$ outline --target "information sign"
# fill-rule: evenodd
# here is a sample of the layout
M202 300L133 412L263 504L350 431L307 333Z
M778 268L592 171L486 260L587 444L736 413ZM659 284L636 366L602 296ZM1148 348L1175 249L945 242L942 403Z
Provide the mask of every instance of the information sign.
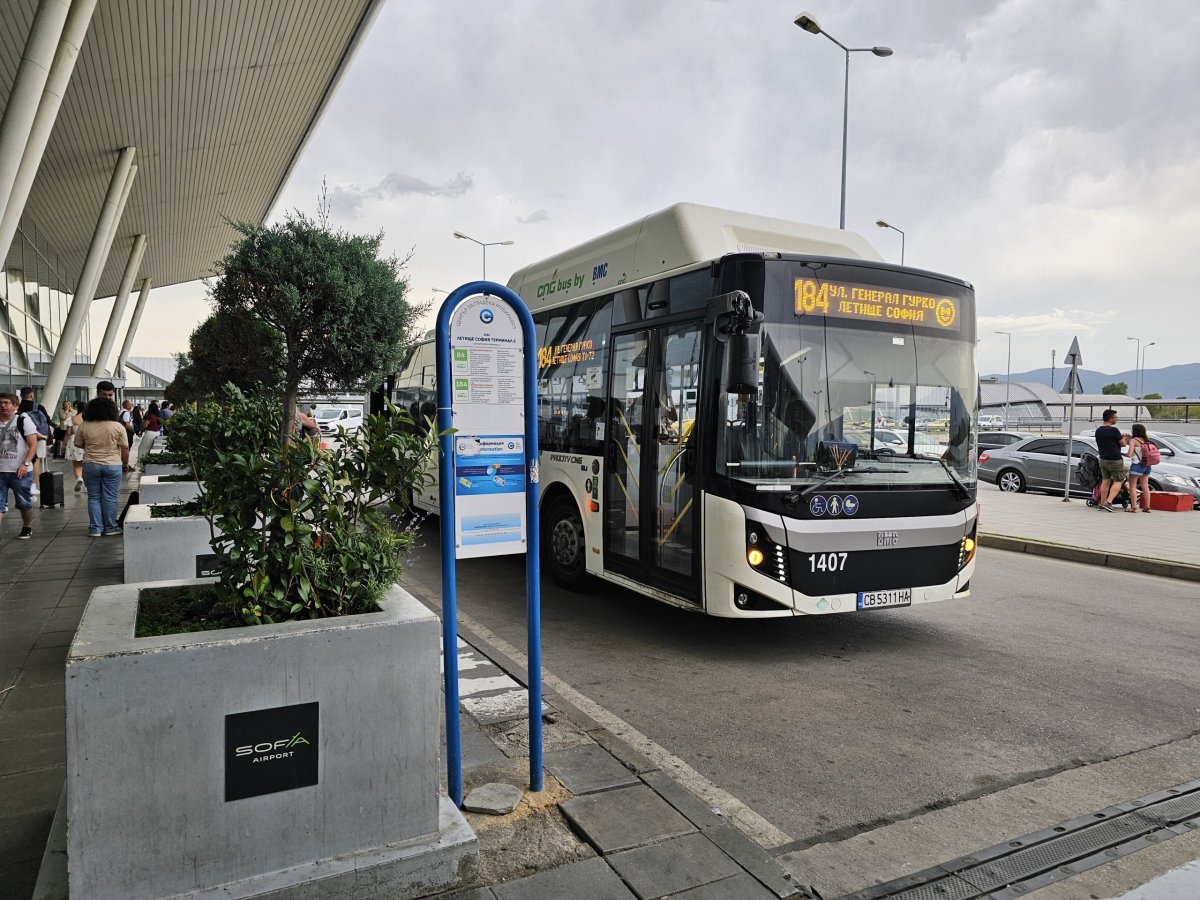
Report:
M454 441L455 542L457 559L526 552L526 490L524 385L524 342L520 319L508 304L485 294L465 300L454 310L449 329L451 358Z
M957 332L962 329L957 299L948 296L917 293L862 284L823 280L812 277L797 277L794 282L796 316L809 315L880 321Z

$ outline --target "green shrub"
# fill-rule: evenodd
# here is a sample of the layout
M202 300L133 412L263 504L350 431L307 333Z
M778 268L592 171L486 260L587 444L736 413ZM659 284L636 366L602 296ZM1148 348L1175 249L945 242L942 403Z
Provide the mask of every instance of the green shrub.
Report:
M428 461L436 448L436 434L414 427L407 415L393 408L391 417L369 416L359 432L344 435L328 450L299 437L280 438L277 433L278 398L248 397L229 385L220 400L197 405L176 425L178 414L171 419L172 444L183 448L202 484L197 506L212 528L221 597L252 624L353 614L375 610L386 589L398 579L415 537L411 500L414 490L432 476Z

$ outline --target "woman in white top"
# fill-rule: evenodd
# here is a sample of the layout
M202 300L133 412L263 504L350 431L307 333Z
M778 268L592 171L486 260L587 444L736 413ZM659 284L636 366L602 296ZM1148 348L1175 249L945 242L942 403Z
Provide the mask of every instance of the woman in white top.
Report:
M1138 489L1140 485L1142 501L1142 512L1151 513L1150 502L1149 475L1152 467L1144 462L1144 448L1148 440L1146 428L1142 423L1135 423L1132 427L1132 434L1124 454L1132 460L1128 475L1127 486L1130 497L1130 504L1127 511L1135 514L1139 508Z

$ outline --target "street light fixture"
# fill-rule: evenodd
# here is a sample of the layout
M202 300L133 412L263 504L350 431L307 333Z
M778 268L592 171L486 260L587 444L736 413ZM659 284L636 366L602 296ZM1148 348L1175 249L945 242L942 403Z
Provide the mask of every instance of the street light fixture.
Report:
M862 48L851 48L844 45L822 28L811 14L803 11L793 22L807 33L823 35L845 52L845 78L842 147L841 188L841 198L839 228L845 230L846 184L848 114L848 89L850 54L854 52L869 52L879 57L887 57L893 54L892 48L881 46Z
M455 238L468 240L481 246L483 255L483 263L482 280L486 281L486 249L490 246L505 246L514 244L512 240L493 242L484 242L457 231L452 233Z
M1140 399L1140 378L1141 340L1136 337L1127 337L1126 340L1135 340L1135 368L1134 373L1135 377L1134 388L1134 392L1135 400ZM1135 402L1135 408L1134 419L1136 420L1138 416L1138 406Z
M896 231L901 234L902 242L901 263L902 267L904 265L905 251L905 232L883 220L877 220L876 225L881 228L890 229Z
M1011 333L1004 331L995 331L996 334L1006 335L1008 339L1008 348L1006 374L1006 395L1004 425L1005 429L1011 429L1011 425L1009 419L1009 409L1011 385Z
M1144 385L1143 381L1145 352L1149 349L1150 346L1154 346L1157 342L1151 341L1141 348L1141 357L1138 370L1138 375L1137 379L1138 385L1138 400L1142 399L1142 392ZM1138 415L1138 410L1135 404L1135 419Z

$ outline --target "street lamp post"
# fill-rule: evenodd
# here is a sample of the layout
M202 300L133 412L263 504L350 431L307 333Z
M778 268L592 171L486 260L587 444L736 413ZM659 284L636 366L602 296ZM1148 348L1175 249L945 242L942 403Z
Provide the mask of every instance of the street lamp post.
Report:
M1156 342L1152 341L1146 344L1141 350L1137 377L1138 389L1138 400L1142 399L1144 364L1145 351L1151 346L1155 346ZM1137 406L1135 404L1135 420L1138 415Z
M483 265L482 272L482 280L486 281L486 251L488 246L503 246L512 245L514 242L510 240L493 242L484 242L469 236L456 230L453 234L455 238L468 240L481 246L483 255L482 260Z
M841 186L841 198L839 228L845 230L846 184L848 115L848 89L850 54L854 52L870 52L879 57L887 57L893 54L892 48L880 46L861 48L848 48L822 28L811 14L803 12L793 21L796 25L808 33L823 35L845 52L845 78L842 147Z
M1006 373L1006 388L1005 417L1004 428L1011 429L1011 424L1009 420L1009 411L1011 384L1011 333L1004 331L995 331L996 334L1006 335L1008 339L1008 347Z
M891 229L901 234L902 243L901 264L903 267L905 258L905 232L883 220L877 220L876 225L881 228Z

